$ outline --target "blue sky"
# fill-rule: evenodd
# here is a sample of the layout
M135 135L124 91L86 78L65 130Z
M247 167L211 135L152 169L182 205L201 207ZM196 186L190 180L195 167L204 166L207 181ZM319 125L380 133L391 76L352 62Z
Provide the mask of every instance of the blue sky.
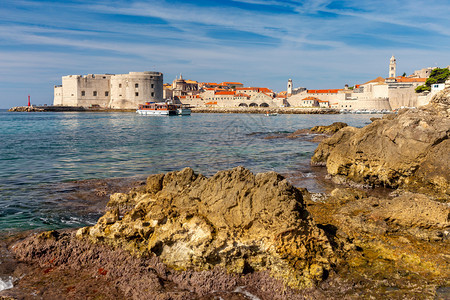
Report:
M431 66L446 66L450 64L450 7L448 0L331 1L319 0L310 1L246 0L211 1L149 1L119 0L115 1L91 0L41 1L0 0L0 109L25 104L30 93L34 104L53 103L53 85L61 83L61 76L75 74L127 73L131 71L159 71L164 73L164 82L170 82L181 72L185 78L209 82L239 81L249 86L263 86L279 91L285 90L287 79L292 78L295 87L302 86L312 89L321 88L342 88L346 83L351 85L364 82L379 76L387 77L389 59L392 54L396 55L398 73L411 73L416 69Z

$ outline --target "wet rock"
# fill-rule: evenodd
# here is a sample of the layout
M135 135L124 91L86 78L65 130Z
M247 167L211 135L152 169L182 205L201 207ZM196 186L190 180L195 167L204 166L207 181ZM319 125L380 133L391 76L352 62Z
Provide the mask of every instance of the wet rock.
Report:
M449 140L450 130L450 109L449 104L450 90L446 89L436 96L430 104L419 109L401 111L396 115L391 115L381 120L377 120L363 128L345 127L328 139L323 141L316 150L311 162L314 165L326 165L328 173L334 176L342 176L352 181L372 186L381 185L395 188L401 187L415 191L423 192L448 199L450 192L449 182L450 178L450 144Z
M207 270L219 266L231 272L244 274L250 272L268 270L274 277L282 280L291 287L299 288L312 285L321 280L329 273L336 259L326 236L314 223L305 208L300 191L293 187L280 175L274 172L254 175L245 168L239 167L231 170L219 172L211 178L196 174L190 169L149 177L146 187L140 192L134 192L135 206L121 216L117 209L109 211L93 227L81 229L77 233L79 237L87 237L96 242L102 242L126 249L138 255L154 254L173 269L182 270L192 269L199 270ZM120 195L111 197L114 204L109 207L116 207L119 198L129 204L129 196Z
M335 133L341 129L348 126L348 124L346 123L340 122L336 122L332 124L327 126L316 126L312 128L311 129L312 132L323 133L332 134L330 133Z

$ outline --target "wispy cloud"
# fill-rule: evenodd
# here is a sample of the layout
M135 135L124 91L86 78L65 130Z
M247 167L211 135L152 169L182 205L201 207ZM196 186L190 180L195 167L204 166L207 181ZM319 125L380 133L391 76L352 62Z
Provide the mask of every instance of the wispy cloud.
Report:
M0 76L2 93L0 107L13 106L19 90L31 89L34 94L48 102L52 99L52 86L62 75L110 72L115 73L153 69L163 72L167 82L181 72L190 78L204 81L239 80L251 85L263 85L278 90L284 89L286 79L290 77L297 83L311 88L322 87L339 87L346 83L362 82L386 73L386 61L393 52L397 56L400 69L410 73L417 68L438 64L444 66L450 63L449 6L445 0L384 1L352 0L331 1L325 0L290 0L286 1L270 0L187 1L98 0L39 1L3 0L0 7Z

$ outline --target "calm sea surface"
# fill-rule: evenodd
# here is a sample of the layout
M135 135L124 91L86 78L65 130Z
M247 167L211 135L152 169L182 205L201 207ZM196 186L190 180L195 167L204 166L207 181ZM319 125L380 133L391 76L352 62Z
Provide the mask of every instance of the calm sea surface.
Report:
M212 175L217 171L241 165L255 172L276 171L286 176L296 185L304 186L313 191L321 191L313 179L314 175L309 166L309 160L318 144L302 139L264 139L266 136L319 125L327 125L337 121L342 121L357 127L365 126L374 115L281 115L272 117L246 114L195 114L191 116L173 117L142 116L132 113L15 113L0 111L0 232L14 232L31 229L46 229L83 226L95 223L102 211L83 211L83 202L76 198L76 191L64 189L64 184L75 180L117 178L126 178L170 171L190 167L205 175Z

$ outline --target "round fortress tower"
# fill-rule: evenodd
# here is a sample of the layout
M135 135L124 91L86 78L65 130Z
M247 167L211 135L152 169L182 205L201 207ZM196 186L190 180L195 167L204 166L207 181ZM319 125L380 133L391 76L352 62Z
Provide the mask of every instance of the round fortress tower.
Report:
M109 105L110 108L121 109L134 109L138 107L138 105L147 102L158 102L163 100L163 73L147 71L145 72L131 72L128 74L120 74L111 76L110 83L111 97Z

